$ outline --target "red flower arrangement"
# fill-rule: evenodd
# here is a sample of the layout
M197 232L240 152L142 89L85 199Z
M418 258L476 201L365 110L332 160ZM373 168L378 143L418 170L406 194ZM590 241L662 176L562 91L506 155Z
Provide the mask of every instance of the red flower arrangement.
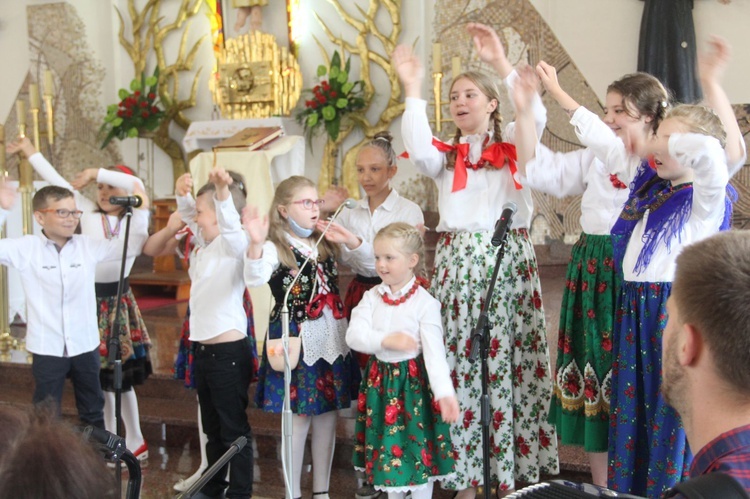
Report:
M318 66L317 73L320 83L308 91L312 94L311 99L305 101L305 108L296 115L297 121L303 126L308 140L323 127L331 140L336 142L344 116L356 122L365 120L356 112L363 109L366 104L364 97L364 84L363 80L349 81L350 63L350 57L346 61L345 66L341 68L341 57L337 51L333 54L329 68L322 65Z
M148 77L142 74L140 78L134 79L130 84L130 91L120 88L118 95L120 99L119 103L108 106L104 122L99 133L104 136L102 148L106 147L115 138L122 139L137 137L140 132L156 130L166 114L159 106L158 97L158 79L159 71L157 67L153 75Z

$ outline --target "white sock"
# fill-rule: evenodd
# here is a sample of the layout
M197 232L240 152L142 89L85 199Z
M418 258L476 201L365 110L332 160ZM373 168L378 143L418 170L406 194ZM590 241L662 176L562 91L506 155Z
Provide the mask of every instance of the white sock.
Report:
M292 482L293 488L293 498L301 497L301 474L303 463L305 445L311 421L314 417L303 416L292 414L292 420L293 470ZM315 452L313 449L313 456Z
M126 446L132 452L134 452L145 443L140 423L139 414L139 409L137 397L134 389L121 393L121 414L126 436Z
M426 487L421 488L417 490L412 490L412 499L429 499L432 497L433 491L434 482L430 482Z
M198 414L197 418L199 434L199 440L201 456L201 463L198 471L202 474L202 471L208 468L206 449L207 441L208 441L207 436L204 432L203 427L201 414L200 405L198 405Z
M336 410L318 415L312 417L312 439L311 444L313 467L313 493L322 493L328 491L334 450L335 446L337 413Z
M115 413L115 396L114 392L104 391L104 417L105 429L113 434L117 434L116 426Z

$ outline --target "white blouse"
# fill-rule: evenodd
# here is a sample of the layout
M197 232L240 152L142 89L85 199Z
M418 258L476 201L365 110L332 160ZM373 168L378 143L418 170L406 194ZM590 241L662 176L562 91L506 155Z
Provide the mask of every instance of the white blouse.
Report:
M80 222L82 234L99 239L107 238L107 234L104 227L104 218L112 230L117 234L114 238L124 235L126 220L115 216L104 215L99 211L98 204L76 190L72 186L47 160L41 153L34 153L29 160L36 172L46 181L53 185L64 187L72 191L76 202L77 208L83 212ZM136 257L141 254L141 249L148 238L148 230L150 211L142 209L134 209L129 238L129 248L136 248L128 253L126 263L125 276L129 275ZM143 182L138 178L129 174L98 168L97 183L107 184L117 188L123 188L131 194L136 183L143 189ZM121 261L101 261L96 268L96 283L110 283L119 281Z
M433 137L426 112L427 101L407 97L405 109L402 119L402 134L405 147L412 162L419 172L434 179L438 189L438 208L440 216L437 231L466 231L471 232L492 231L501 214L505 203L512 201L518 206L513 221L512 228L528 228L531 223L533 204L530 187L517 190L507 164L500 169L488 168L467 171L467 183L464 189L452 193L454 170L445 168L445 154L437 150L432 144ZM475 136L461 137L461 142L470 142L468 160L475 164L480 158L485 137L492 132ZM537 94L532 105L539 137L546 124L546 110ZM504 141L513 143L516 123L510 123L505 130ZM514 70L504 82L510 92L517 74Z
M416 279L412 278L407 285L395 294L391 293L389 286L382 284L367 291L358 305L353 309L349 327L346 333L347 344L354 350L375 355L382 362L394 363L415 358L422 351L424 360L434 399L438 400L455 394L446 357L440 311L440 302L434 298L421 285L417 290L405 303L395 306L386 304L381 297L386 294L393 299L398 299L409 291ZM392 332L404 332L416 339L419 349L415 352L406 352L384 349L381 341Z
M694 173L691 214L679 235L670 241L670 249L661 243L656 249L646 269L637 275L634 270L639 256L644 245L643 238L649 212L638 222L629 239L623 263L624 280L634 282L672 282L674 275L676 258L685 246L702 240L718 232L725 213L725 193L729 177L725 153L717 139L705 135L691 134L673 134L669 139L669 154L678 160L680 164L693 169Z
M342 211L338 218L338 223L356 235L363 242L356 248L350 251L345 245L341 244L341 261L350 267L358 274L368 277L373 277L377 276L374 263L374 253L372 245L375 236L378 231L391 223L398 222L403 222L416 226L424 223L424 218L421 208L415 203L399 195L394 188L383 203L372 212L370 211L368 197L361 199L354 208Z

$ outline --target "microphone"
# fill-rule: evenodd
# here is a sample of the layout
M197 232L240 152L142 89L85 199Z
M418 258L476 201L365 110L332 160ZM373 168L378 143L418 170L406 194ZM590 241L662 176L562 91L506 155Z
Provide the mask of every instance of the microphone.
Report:
M503 210L500 218L495 225L495 231L491 240L491 244L496 247L502 244L511 225L513 216L517 210L517 205L513 202L508 202L503 206Z
M352 198L349 198L344 201L343 206L349 209L352 209L356 207L357 203L357 201Z
M127 207L132 207L139 208L143 203L143 198L137 194L133 196L114 196L110 197L109 202L113 205Z

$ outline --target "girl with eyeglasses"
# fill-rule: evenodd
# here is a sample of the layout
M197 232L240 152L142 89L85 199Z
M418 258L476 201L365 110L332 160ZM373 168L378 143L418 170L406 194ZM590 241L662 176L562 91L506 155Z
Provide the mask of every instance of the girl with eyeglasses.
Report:
M80 218L81 234L100 239L118 239L125 228L124 207L110 204L110 196L131 196L135 190L145 191L143 183L128 166L120 165L104 168L88 168L78 173L70 183L36 150L28 138L23 137L7 145L7 151L11 153L23 152L37 173L50 184L66 188L73 191L76 205L81 211L72 213L73 217ZM152 371L148 353L151 343L142 316L127 280L135 260L148 237L148 218L150 214L148 200L144 198L143 204L133 212L129 247L139 248L138 252L129 252L127 256L121 303L121 317L117 333L120 339L122 358L122 383L121 414L125 430L126 446L142 462L148 459L148 446L141 429L138 403L134 386L143 384ZM120 273L121 260L100 262L96 269L96 291L100 344L101 367L100 380L105 396L104 412L106 430L117 433L115 418L114 368L108 363L108 342L117 307L117 290ZM82 194L81 190L92 182L97 182L97 199L93 201ZM145 223L135 223L137 218L145 218Z
M338 246L324 239L317 248L315 244L321 232L316 226L319 220L321 203L314 182L300 176L292 176L279 184L268 215L261 215L256 207L248 207L243 214L243 224L250 240L245 260L244 272L246 286L253 287L268 283L276 303L270 315L268 339L281 338L282 327L280 314L285 294L307 257L313 256L289 294L287 304L290 311L290 337L301 337L301 351L298 363L292 371L290 394L293 417L293 498L301 497L300 484L303 454L308 431L312 426L313 498L328 499L329 482L335 441L337 410L348 408L357 394L360 375L345 340L347 321L339 293L337 264ZM281 355L276 350L269 352L267 340L259 371L256 402L265 412L281 413L284 393L284 375L269 366L269 355Z

